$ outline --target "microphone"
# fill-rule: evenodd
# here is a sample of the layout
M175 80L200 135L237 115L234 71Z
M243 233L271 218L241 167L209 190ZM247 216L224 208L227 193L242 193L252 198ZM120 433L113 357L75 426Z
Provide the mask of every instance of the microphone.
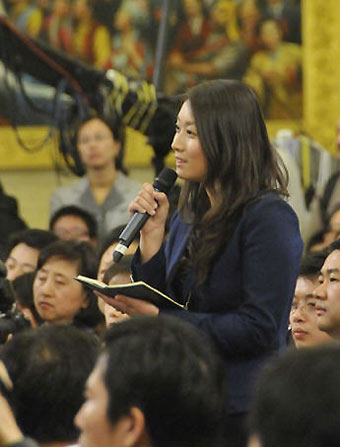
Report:
M116 264L119 262L138 233L144 225L150 216L148 213L135 212L124 229L119 236L119 242L114 251L113 256L113 260ZM164 168L160 173L158 177L155 178L153 185L154 189L159 192L168 193L175 182L177 178L177 173L173 170L169 168Z

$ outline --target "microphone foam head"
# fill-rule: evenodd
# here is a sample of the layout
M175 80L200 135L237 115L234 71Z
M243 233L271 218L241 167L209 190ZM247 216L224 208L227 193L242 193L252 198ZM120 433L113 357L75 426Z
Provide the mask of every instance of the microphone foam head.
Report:
M175 182L177 178L177 173L172 169L168 168L164 168L156 178L153 185L158 191L163 192L166 194L168 193Z

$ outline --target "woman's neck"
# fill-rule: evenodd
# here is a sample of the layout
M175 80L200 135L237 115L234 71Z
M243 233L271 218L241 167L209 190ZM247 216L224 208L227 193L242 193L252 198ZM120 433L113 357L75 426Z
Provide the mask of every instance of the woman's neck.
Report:
M93 196L95 200L98 205L102 205L105 201L117 177L117 172L113 164L102 169L93 170L88 170L87 174L90 186Z
M110 165L100 169L91 169L87 170L87 175L91 188L100 188L111 187L115 181L117 177L117 172L114 165Z

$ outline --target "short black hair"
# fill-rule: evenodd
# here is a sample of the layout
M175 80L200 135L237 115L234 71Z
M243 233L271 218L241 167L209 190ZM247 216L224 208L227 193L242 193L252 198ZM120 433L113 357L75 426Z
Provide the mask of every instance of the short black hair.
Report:
M326 251L322 251L313 253L314 252L308 253L303 257L301 261L300 266L299 276L303 276L305 277L310 276L314 276L319 274L323 264L327 255Z
M340 239L336 239L325 249L327 255L328 255L334 251L336 250L340 250Z
M340 346L334 342L329 344L315 347L303 348L297 350L292 348L273 360L264 368L256 386L250 418L251 431L259 436L262 447L311 447L338 446L340 438L340 374Z
M98 339L91 333L76 328L70 325L48 325L35 329L31 329L14 335L11 340L2 347L0 357L7 369L13 384L9 399L19 426L24 433L41 443L64 442L74 442L79 434L74 424L73 420L84 400L84 390L86 381L95 363L99 348Z
M89 236L92 240L97 237L97 222L94 216L88 211L84 209L74 205L69 205L58 209L52 216L49 223L49 228L52 232L55 224L57 220L61 217L70 215L78 217L83 220L86 225L88 229Z
M308 241L306 245L306 253L309 253L315 244L318 244L323 242L324 241L324 237L328 230L326 227L325 227L312 234Z
M38 313L34 305L33 292L33 285L36 273L37 272L27 272L17 277L11 282L14 294L15 301L20 305L27 308L32 312L33 316L37 323L43 323L42 319Z
M153 447L187 446L198 447L210 445L218 445L224 425L226 406L225 368L207 336L193 325L178 318L163 314L156 317L135 317L114 325L107 330L105 339L106 347L104 353L107 360L103 379L109 395L108 418L113 425L122 415L127 415L133 406L139 408L144 414L147 432Z
M29 229L13 233L10 236L7 244L5 248L6 252L6 257L8 257L13 248L17 246L18 244L23 243L32 248L34 248L40 251L45 247L58 239L54 233L50 231L38 229Z
M84 241L74 241L58 240L41 250L37 265L37 270L40 270L46 262L52 258L58 258L67 261L77 263L77 274L96 279L98 267L98 262L96 252L92 245ZM87 294L88 300L88 305L86 308L82 308L74 318L74 324L82 326L83 325L91 327L94 327L104 319L99 309L97 303L97 298L93 291L83 285L83 287Z

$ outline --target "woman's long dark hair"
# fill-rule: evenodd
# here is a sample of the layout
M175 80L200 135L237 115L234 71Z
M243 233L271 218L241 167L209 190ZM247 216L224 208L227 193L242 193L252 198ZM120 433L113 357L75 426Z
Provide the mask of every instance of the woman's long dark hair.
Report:
M182 189L179 205L180 214L185 220L194 224L194 228L189 246L190 257L193 261L198 285L204 284L213 262L230 238L247 204L267 192L272 191L287 197L288 172L270 143L262 113L254 92L243 83L235 80L216 80L203 83L192 88L188 93L186 98L190 103L198 135L207 164L206 178L201 183L186 181ZM208 189L216 199L212 207L205 190Z

